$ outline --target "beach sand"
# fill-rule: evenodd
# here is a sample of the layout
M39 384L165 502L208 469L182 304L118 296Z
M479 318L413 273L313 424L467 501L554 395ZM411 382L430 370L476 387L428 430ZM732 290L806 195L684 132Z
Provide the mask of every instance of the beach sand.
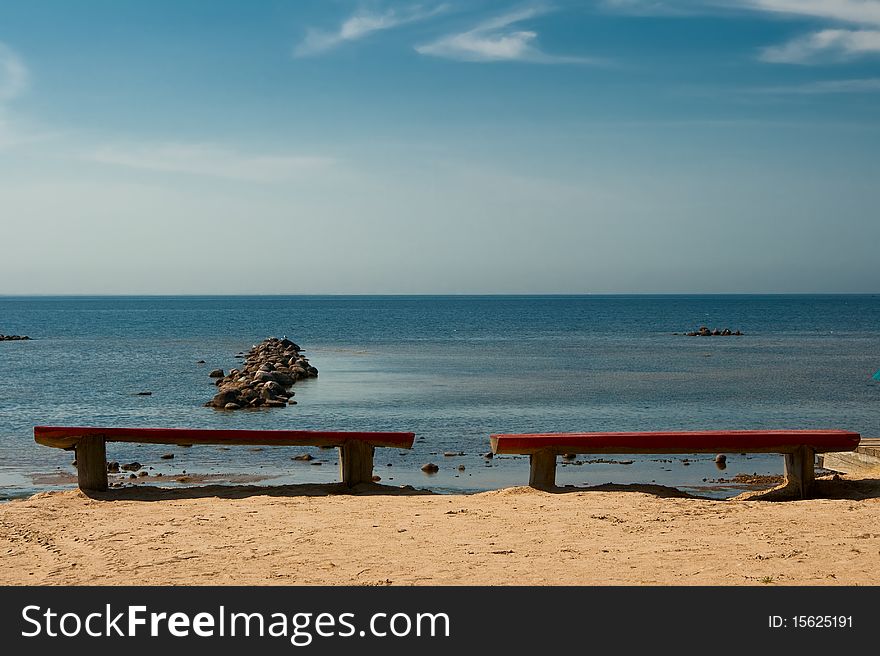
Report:
M0 505L0 584L270 584L419 585L424 584L679 585L880 584L880 480L845 477L818 481L820 498L804 501L772 501L774 493L744 495L735 500L720 501L688 497L672 489L653 486L606 486L549 493L518 487L472 495L440 495L377 485L362 485L351 495L336 485L308 485L281 487L219 486L167 489L135 486L89 497L78 491L50 492Z

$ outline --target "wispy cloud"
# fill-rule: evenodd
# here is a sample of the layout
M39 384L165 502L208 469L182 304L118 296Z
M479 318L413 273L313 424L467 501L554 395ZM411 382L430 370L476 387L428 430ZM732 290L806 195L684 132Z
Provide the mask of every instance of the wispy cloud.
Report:
M298 58L313 56L329 51L345 43L359 40L377 32L392 29L405 24L426 20L447 10L449 5L441 4L430 7L419 5L405 9L389 9L380 13L360 12L348 17L334 32L313 28L309 28L303 41L294 48L293 55Z
M7 107L14 100L22 95L27 89L30 78L30 73L23 59L13 50L0 41L0 150L28 143L44 137L35 133L22 125L20 120L14 118Z
M132 144L104 146L82 154L82 159L103 164L162 172L190 174L253 182L274 182L300 178L308 174L325 169L333 164L334 160L326 157L262 155L247 154L215 144L173 143L157 144Z
M519 61L549 64L598 64L601 60L583 57L548 54L537 46L537 33L533 31L514 29L517 24L551 11L549 7L541 5L521 8L484 22L469 30L444 36L433 42L424 45L416 46L415 50L420 54L462 61L475 62Z
M822 28L796 37L787 42L763 48L758 53L758 58L769 63L804 64L844 61L880 53L880 0L602 0L600 6L607 11L629 15L662 15L673 16L693 14L726 14L732 12L754 12L781 17L808 19L827 22Z
M765 48L760 53L760 59L771 63L802 64L830 61L844 61L864 56L880 54L880 0L746 0L746 5L753 9L779 14L830 20L835 26L803 35L782 44Z
M809 64L819 61L838 61L851 59L870 54L880 54L880 30L825 29L792 40L780 45L764 48L761 52L760 58L766 62L792 64Z
M29 72L23 60L10 48L0 41L0 103L11 100L21 95L27 86L29 78Z

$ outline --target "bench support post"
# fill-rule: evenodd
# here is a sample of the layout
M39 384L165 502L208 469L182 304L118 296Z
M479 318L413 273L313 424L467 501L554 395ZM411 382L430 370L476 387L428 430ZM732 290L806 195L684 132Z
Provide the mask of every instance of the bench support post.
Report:
M556 460L556 455L555 451L545 449L530 455L530 472L529 485L534 488L547 491L552 490L555 486Z
M805 446L798 448L795 452L784 455L785 461L785 472L786 486L797 492L802 499L809 498L814 482L814 467L815 453L812 448Z
M374 447L361 440L349 439L340 448L340 474L343 484L350 488L362 482L372 482Z
M75 447L78 482L79 488L84 491L107 491L108 485L105 439L101 436L88 436L79 438Z

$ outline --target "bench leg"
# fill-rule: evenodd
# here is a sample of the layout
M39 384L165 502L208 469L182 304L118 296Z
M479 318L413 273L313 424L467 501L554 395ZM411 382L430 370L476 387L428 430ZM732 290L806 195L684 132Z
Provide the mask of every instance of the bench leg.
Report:
M80 437L75 449L78 479L78 485L81 490L88 491L107 491L108 485L105 439L99 436Z
M802 447L793 453L784 455L785 461L785 477L787 486L797 491L802 499L808 498L812 490L814 480L814 468L815 454L814 450L808 447Z
M547 491L552 490L555 486L556 461L557 457L555 452L550 450L542 450L530 455L530 474L529 485L534 488Z
M374 447L361 440L347 440L340 448L340 474L343 484L350 488L362 482L372 482Z

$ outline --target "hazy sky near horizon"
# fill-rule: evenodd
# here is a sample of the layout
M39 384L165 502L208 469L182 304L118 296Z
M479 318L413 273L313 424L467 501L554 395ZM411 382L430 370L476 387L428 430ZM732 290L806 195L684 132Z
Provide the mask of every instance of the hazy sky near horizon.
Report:
M623 0L516 2L479 0L365 1L87 0L8 0L0 8L0 294L379 293L879 292L880 283L880 0Z

